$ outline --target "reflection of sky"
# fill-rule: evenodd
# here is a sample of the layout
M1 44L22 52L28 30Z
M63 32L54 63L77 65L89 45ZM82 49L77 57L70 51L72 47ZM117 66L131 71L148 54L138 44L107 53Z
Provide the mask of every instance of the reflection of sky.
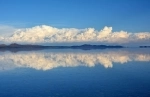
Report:
M103 65L106 68L113 67L113 63L118 63L123 64L132 61L150 61L150 52L147 51L147 52L141 49L139 51L125 50L119 49L121 50L111 50L93 51L75 51L77 52L71 51L64 51L66 52L61 51L53 52L47 51L43 51L33 52L35 51L23 52L12 53L6 52L1 52L0 57L0 69L3 70L9 69L11 68L24 67L33 68L37 70L47 70L59 67L70 67L83 66L92 67L99 64Z

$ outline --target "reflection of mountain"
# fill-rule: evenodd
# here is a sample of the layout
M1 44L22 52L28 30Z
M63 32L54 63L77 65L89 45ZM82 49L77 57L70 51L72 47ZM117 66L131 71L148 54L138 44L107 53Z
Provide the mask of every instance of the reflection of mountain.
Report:
M99 64L103 65L105 68L112 67L113 67L113 63L118 63L122 64L131 61L150 61L150 52L141 52L139 49L139 51L125 50L106 50L88 51L81 51L71 52L64 50L66 51L59 51L59 49L56 53L56 51L52 52L48 51L30 52L20 52L16 53L2 52L0 54L0 68L3 69L13 68L20 67L25 67L34 68L38 70L47 70L58 67L68 67L85 66L92 67Z

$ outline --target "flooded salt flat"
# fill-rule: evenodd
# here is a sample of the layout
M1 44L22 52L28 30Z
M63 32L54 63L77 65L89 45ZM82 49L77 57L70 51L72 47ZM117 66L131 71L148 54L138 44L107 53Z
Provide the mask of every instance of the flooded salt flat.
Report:
M150 50L148 49L107 49L103 50L52 50L30 51L10 52L8 51L4 52L0 52L0 93L1 97L121 97L119 96L126 97L147 97L150 93Z

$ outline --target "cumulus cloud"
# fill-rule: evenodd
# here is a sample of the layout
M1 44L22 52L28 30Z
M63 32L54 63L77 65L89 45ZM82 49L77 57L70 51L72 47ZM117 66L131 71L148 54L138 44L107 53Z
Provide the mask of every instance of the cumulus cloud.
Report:
M106 68L112 68L114 63L117 63L124 64L128 62L134 61L149 62L150 60L150 52L145 52L144 49L141 53L141 49L137 51L118 50L110 51L100 51L102 52L96 51L88 51L82 52L78 51L74 52L64 51L50 52L41 51L35 52L34 51L30 52L25 52L11 53L1 52L0 57L0 69L15 68L33 68L37 70L48 70L59 67L73 67L82 66L93 67L96 65L102 65Z
M84 43L85 42L110 43L122 44L129 43L137 43L142 42L149 43L150 39L150 32L144 32L132 33L124 31L114 32L112 31L112 27L105 27L101 30L100 31L96 30L93 28L78 29L76 28L57 28L45 25L40 25L42 26L36 26L31 28L19 29L15 30L13 34L8 37L0 37L0 40L4 42L8 42L25 43L69 43L80 42Z

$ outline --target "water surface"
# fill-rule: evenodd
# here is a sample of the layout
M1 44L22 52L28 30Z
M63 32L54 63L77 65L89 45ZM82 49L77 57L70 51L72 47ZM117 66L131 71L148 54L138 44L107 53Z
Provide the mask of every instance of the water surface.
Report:
M31 51L9 52L10 51L4 52L0 51L0 97L148 97L150 94L150 49L116 49L94 50L51 50Z

